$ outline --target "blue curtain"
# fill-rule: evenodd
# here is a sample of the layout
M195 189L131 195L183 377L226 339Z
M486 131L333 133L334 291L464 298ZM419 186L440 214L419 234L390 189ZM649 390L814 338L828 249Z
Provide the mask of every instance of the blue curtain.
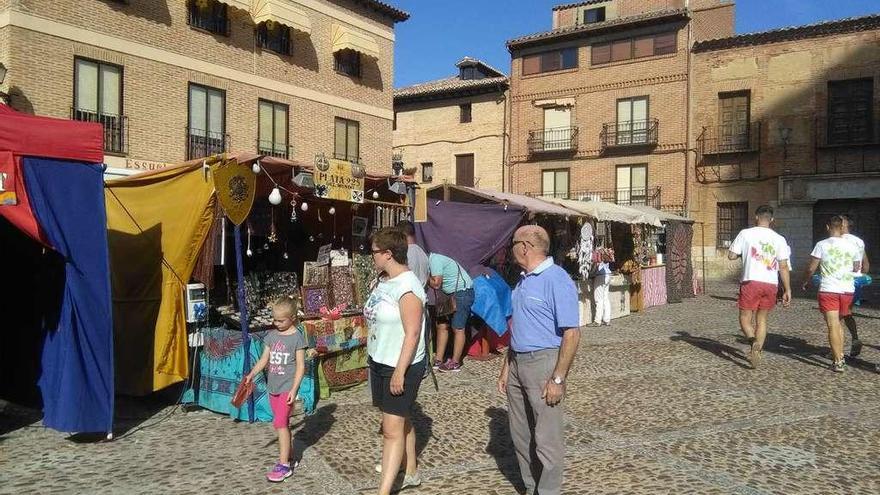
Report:
M111 294L102 165L34 158L24 158L22 167L33 213L51 244L64 259L65 281L60 307L44 309L53 317L44 319L45 338L41 362L42 371L39 380L44 409L44 426L67 432L108 432L112 430L114 402L113 341L111 309Z

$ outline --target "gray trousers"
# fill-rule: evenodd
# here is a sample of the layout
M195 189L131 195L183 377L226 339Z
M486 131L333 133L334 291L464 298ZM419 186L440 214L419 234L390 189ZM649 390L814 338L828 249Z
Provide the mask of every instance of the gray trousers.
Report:
M564 418L563 407L561 403L553 407L548 406L542 396L543 387L551 376L558 357L558 349L549 349L528 353L519 353L513 354L509 364L509 371L507 393L509 404L509 419L510 431L527 495L532 495L536 492L540 495L560 495L563 475L565 449L563 436Z

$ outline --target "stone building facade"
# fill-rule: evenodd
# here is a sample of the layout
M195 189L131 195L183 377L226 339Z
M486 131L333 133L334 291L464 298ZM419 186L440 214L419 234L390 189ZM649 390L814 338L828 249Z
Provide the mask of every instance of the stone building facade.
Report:
M705 253L709 262L708 273L718 276L732 275L739 265L725 261L725 250L737 231L751 223L755 208L766 203L776 208L776 229L787 238L793 250L794 268L800 272L808 261L813 244L825 237L825 222L832 214L848 213L856 219L856 232L866 240L869 256L880 261L880 113L880 15L876 15L707 41L694 45L693 75L694 85L692 114L697 154L695 172L696 186L690 214L705 227Z
M409 170L415 169L414 178L427 187L448 183L503 191L505 171L504 161L508 79L503 73L478 60L466 57L457 64L458 75L398 89L394 92L395 129L393 133L394 149Z
M690 47L695 40L733 34L733 3L716 0L693 1L659 0L611 0L582 2L554 7L552 30L518 38L507 42L512 55L510 135L510 188L513 192L581 199L599 199L625 204L644 204L684 213L689 195L688 169L693 165L687 112L690 88Z
M394 24L409 18L406 13L377 0L179 0L140 2L105 0L0 0L0 61L9 69L2 90L10 94L10 106L21 111L49 116L101 122L105 128L105 160L111 172L121 174L160 167L220 151L247 151L275 155L310 164L319 152L362 162L370 171L388 173L391 161Z

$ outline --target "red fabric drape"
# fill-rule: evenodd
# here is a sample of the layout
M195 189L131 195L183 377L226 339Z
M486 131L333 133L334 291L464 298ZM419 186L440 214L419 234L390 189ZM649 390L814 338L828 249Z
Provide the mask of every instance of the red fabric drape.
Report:
M50 246L32 211L24 182L21 156L27 156L51 158L92 163L103 163L103 129L100 124L79 122L61 119L34 116L17 112L6 105L0 104L0 172L5 172L13 179L6 184L6 188L14 190L17 197L17 205L0 205L0 214L29 236L45 245Z
M101 124L81 122L22 114L0 104L0 151L10 151L15 155L53 158L91 163L103 163L103 130Z

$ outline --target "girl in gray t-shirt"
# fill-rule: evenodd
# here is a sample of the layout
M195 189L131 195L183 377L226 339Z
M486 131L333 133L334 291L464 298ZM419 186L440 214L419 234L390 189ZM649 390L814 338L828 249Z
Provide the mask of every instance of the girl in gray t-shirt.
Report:
M260 358L245 379L250 381L267 366L267 388L271 408L273 412L273 425L279 435L279 461L267 475L267 479L272 482L281 482L292 475L292 469L290 465L291 443L291 435L288 419L304 374L305 344L304 333L296 319L297 305L294 298L286 296L277 300L273 305L273 319L276 329L271 331L264 339L264 350Z

